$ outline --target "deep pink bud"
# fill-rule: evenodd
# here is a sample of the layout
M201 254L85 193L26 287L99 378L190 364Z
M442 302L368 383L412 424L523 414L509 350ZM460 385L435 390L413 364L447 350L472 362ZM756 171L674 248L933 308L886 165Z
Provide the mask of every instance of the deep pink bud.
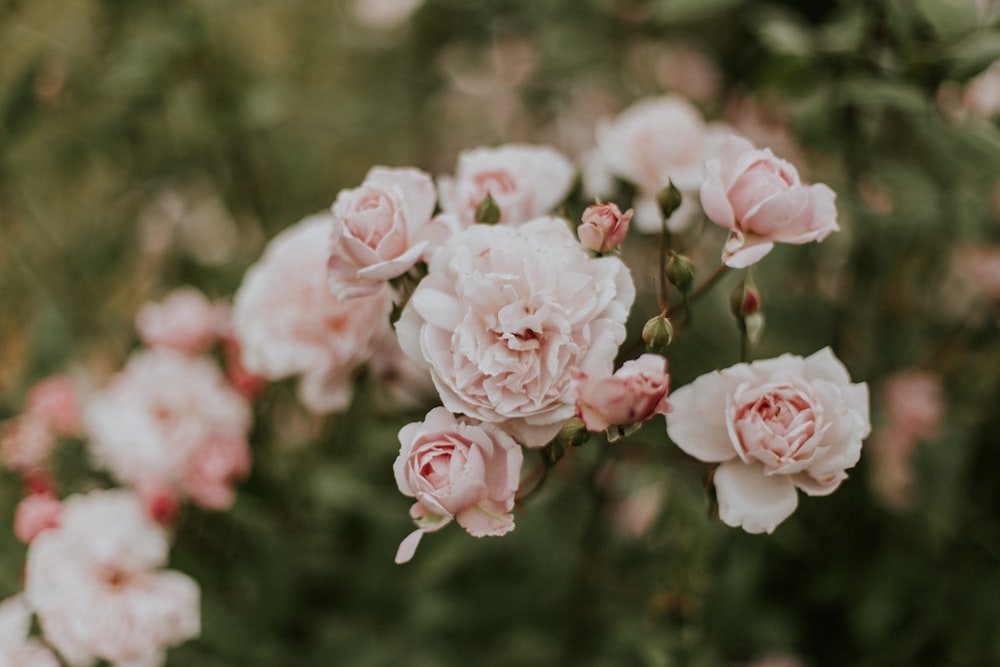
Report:
M603 253L618 247L624 239L628 231L633 212L631 208L623 214L616 204L609 203L591 205L583 212L582 223L578 228L578 235L583 245L592 250Z

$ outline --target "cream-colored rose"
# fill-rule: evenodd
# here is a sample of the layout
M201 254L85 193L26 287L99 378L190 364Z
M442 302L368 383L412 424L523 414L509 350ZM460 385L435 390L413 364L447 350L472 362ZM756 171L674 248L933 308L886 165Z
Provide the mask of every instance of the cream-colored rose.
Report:
M610 374L618 348L625 338L625 322L636 291L627 267L616 257L592 258L577 241L562 218L541 218L517 227L476 225L454 235L431 259L428 275L417 287L396 325L401 347L409 357L428 367L443 404L451 411L496 424L527 446L537 447L546 444L575 412L570 369L576 366L585 373Z
M667 419L669 436L683 451L705 462L720 464L714 475L720 517L727 525L740 526L751 533L770 532L794 511L797 505L797 488L811 495L827 495L836 489L859 459L862 441L870 432L868 385L864 383L852 383L844 366L827 347L806 358L789 355L735 366L704 375L670 395L673 410Z

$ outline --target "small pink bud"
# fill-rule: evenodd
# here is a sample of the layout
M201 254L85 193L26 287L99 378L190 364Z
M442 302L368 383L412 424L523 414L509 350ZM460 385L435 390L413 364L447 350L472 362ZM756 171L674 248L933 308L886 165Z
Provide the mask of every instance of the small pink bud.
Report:
M175 491L168 485L156 482L149 482L137 485L136 490L149 516L158 523L165 526L172 524L178 513L180 502Z
M627 234L633 213L631 208L623 214L616 204L609 203L591 205L583 212L582 223L578 228L578 234L582 244L586 247L597 252L607 252L619 246Z
M48 491L29 495L22 499L15 510L14 523L14 532L18 539L28 545L43 531L58 526L61 510L61 503L52 493Z

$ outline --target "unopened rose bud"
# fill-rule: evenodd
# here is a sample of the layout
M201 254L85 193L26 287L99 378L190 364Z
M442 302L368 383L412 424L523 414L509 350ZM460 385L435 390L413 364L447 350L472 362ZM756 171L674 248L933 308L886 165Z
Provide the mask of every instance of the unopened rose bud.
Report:
M557 436L558 440L569 446L578 447L584 444L589 440L590 434L582 419L578 417L574 417L563 426Z
M672 324L666 316L662 313L647 321L642 330L642 340L650 351L657 352L665 351L672 341L673 333Z
M681 206L682 200L682 194L670 180L666 186L657 195L657 202L663 215L664 219L669 219L674 212Z
M610 203L589 205L582 215L582 222L577 231L582 244L589 249L602 253L610 251L619 246L627 234L634 211L630 209L623 214L616 204Z
M740 282L732 292L730 296L730 308L733 315L739 319L743 319L758 312L761 306L761 301L759 293L754 284L745 282Z
M475 210L475 221L480 224L497 224L501 218L501 210L489 191L486 196L478 205Z
M546 466L554 466L564 456L566 446L562 440L558 436L541 448L540 452L544 461Z
M672 251L666 264L665 271L667 279L682 292L688 292L692 285L694 278L695 271L692 262L685 256Z

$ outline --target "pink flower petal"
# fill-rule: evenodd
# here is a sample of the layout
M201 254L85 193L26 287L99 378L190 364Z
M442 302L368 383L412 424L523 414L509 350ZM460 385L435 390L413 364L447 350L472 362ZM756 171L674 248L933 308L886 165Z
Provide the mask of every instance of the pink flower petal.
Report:
M403 564L409 562L413 557L423 535L425 531L422 529L417 529L409 534L399 545L394 561L397 564Z
M724 463L715 471L714 480L719 506L719 516L725 524L735 527L741 527L749 533L773 532L777 525L790 516L797 506L797 493L794 485L789 477L777 475L768 476L761 465L747 465L737 461Z

